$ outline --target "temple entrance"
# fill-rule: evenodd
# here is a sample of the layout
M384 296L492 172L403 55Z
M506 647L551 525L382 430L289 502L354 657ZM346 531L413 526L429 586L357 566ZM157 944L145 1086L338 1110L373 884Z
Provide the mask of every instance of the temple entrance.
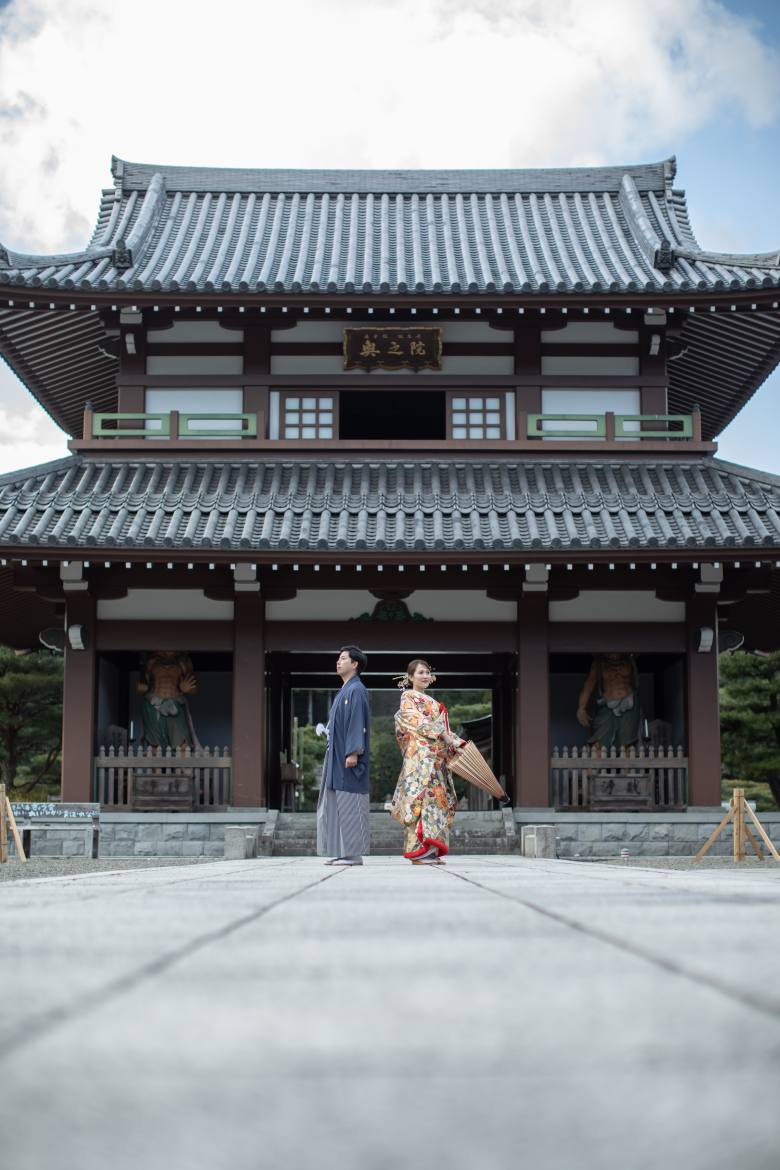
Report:
M327 721L330 706L339 684L333 668L336 653L272 653L268 655L267 770L270 806L287 811L312 811L316 806L325 739L316 735L316 725ZM475 740L499 777L510 775L512 754L513 654L426 653L424 649L419 652L436 667L438 683L430 692L447 705L453 730ZM395 743L393 717L398 707L400 692L392 677L402 670L411 654L371 650L368 669L362 676L368 691L372 717L371 800L373 807L382 809L395 788L401 756ZM468 809L493 808L492 800L463 781L455 780L458 794Z

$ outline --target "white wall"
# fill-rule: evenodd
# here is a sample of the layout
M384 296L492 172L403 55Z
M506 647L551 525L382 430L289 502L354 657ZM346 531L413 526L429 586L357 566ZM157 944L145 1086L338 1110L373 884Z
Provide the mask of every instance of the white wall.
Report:
M241 413L243 409L243 388L224 388L176 389L148 388L145 393L145 413L166 413L173 410L181 412L207 413L211 411L219 413ZM238 422L230 420L209 419L191 421L189 430L222 430L234 432L238 429ZM155 419L146 423L146 429L151 432L160 429L160 425ZM198 438L191 434L189 438Z
M234 609L233 601L217 601L206 598L203 589L130 589L125 599L97 600L97 615L100 620L140 620L159 621L184 620L232 621Z
M178 375L191 374L201 375L212 374L243 374L243 358L239 355L211 355L199 356L194 354L178 356L151 356L146 359L146 374Z
M602 414L608 411L620 414L639 414L641 407L640 391L627 389L542 389L542 413L557 414ZM542 421L542 431L566 429L577 435L593 431L593 424L586 421L573 421L565 422L551 421L546 423ZM639 430L640 423L625 423L626 431Z
M623 344L627 345L638 343L638 332L618 330L611 321L596 321L592 322L574 322L567 324L565 328L560 330L546 330L541 333L542 344Z
M205 319L201 321L175 321L169 329L158 330L150 329L147 333L147 340L153 344L175 344L187 342L202 343L208 343L241 344L243 340L243 330L223 329L219 321Z
M541 362L541 373L547 375L564 375L568 374L583 375L635 375L639 373L639 364L638 357L629 355L625 356L563 356L543 356Z
M549 608L550 622L668 622L677 623L685 621L685 603L658 600L653 591L589 590L582 591L576 599L565 601L551 601Z

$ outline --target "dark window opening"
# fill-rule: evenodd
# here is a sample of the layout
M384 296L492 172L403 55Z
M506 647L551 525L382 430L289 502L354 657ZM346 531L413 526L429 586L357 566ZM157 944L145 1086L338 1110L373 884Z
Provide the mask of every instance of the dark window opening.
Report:
M341 391L339 398L339 435L341 439L401 439L442 440L446 438L446 394L441 391L384 392L373 390Z

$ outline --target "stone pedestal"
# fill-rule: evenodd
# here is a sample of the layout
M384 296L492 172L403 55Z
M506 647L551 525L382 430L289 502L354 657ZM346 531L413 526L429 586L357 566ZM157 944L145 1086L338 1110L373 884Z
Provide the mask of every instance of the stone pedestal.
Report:
M556 842L556 831L554 825L523 825L521 831L521 851L524 856L531 858L555 859L557 855Z
M226 826L224 833L224 859L229 860L242 860L257 856L257 832L248 832L246 826L240 825L238 826Z

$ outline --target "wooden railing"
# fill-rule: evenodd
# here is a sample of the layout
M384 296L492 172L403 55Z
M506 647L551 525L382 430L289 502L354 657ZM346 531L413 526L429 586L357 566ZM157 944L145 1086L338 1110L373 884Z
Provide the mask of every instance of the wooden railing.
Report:
M223 807L230 803L232 761L228 748L182 748L160 750L142 747L122 749L101 747L95 761L95 798L101 806L119 810L181 810Z
M469 448L494 447L514 451L569 450L573 447L624 450L627 444L654 444L656 450L667 450L671 444L690 449L715 449L702 440L701 415L697 408L690 414L623 414L611 412L596 413L531 413L518 409L515 422L516 438L459 440L443 437L439 440L343 440L336 434L330 439L268 439L265 411L225 412L94 412L88 404L84 414L83 438L70 445L76 450L109 443L132 448L145 441L169 447L173 444L198 444L208 439L212 444L271 448L278 445L312 447L409 448Z
M666 809L682 809L686 807L688 762L681 747L650 747L640 746L619 750L587 747L555 748L550 763L551 805L560 810L620 811Z
M526 423L523 431L522 422L518 430L519 435L525 434L527 438L546 441L551 439L598 440L606 442L664 440L701 441L701 417L699 411L686 415L658 414L617 414L613 412L570 414L534 413L523 416ZM589 424L589 429L582 428L579 424ZM576 428L570 424L578 424Z
M174 410L160 413L130 412L110 412L90 413L89 431L85 430L85 437L100 439L110 438L115 439L137 438L154 439L233 439L256 438L258 433L258 423L257 414L253 412L182 412ZM227 422L232 425L223 427L192 425L196 423L210 423ZM134 422L136 426L126 426Z

